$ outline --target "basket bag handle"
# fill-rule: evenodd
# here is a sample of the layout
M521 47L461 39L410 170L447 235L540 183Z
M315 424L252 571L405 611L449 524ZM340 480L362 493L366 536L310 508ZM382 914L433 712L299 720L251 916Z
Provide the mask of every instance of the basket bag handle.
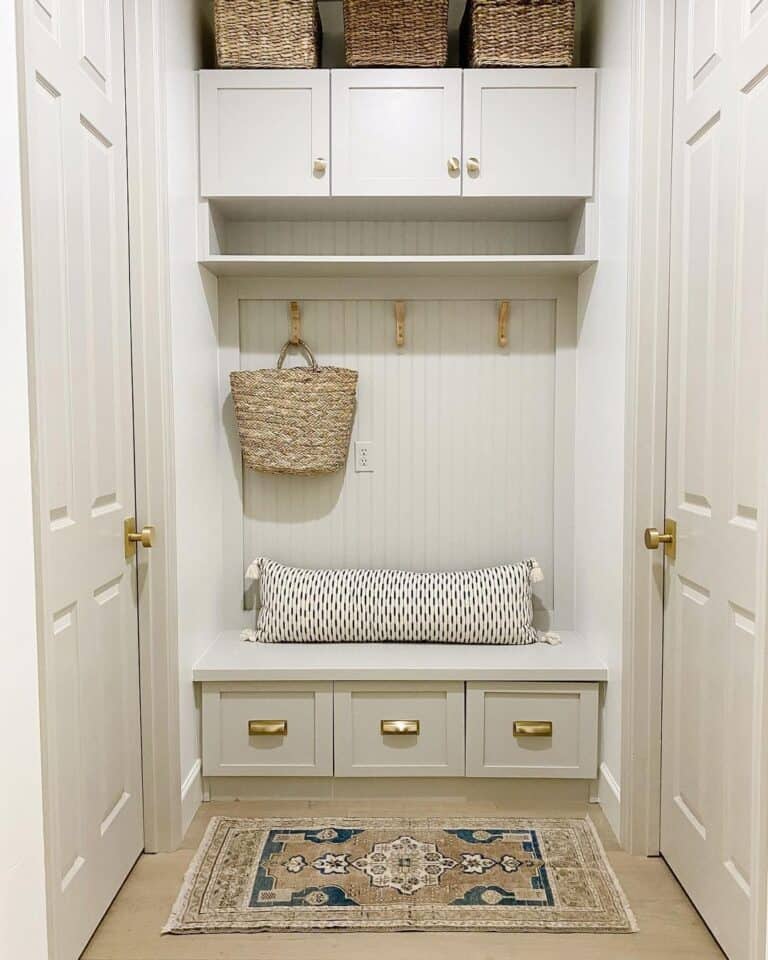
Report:
M277 363L277 369L281 370L283 366L289 347L294 346L298 347L313 372L317 372L318 368L314 355L307 344L303 340L299 340L295 343L289 340L284 345L280 353Z

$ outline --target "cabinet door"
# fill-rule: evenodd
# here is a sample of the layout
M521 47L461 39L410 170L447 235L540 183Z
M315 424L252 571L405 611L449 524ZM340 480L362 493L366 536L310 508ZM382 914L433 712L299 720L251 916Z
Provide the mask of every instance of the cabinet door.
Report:
M332 194L340 196L458 196L461 192L461 71L453 69L431 70L340 70L332 72L333 132Z
M200 72L200 124L201 194L206 197L249 196L327 196L329 192L330 83L328 70L213 70Z
M464 70L464 159L463 190L464 196L522 196L589 197L593 191L595 84L595 71L590 69L551 69L511 70Z

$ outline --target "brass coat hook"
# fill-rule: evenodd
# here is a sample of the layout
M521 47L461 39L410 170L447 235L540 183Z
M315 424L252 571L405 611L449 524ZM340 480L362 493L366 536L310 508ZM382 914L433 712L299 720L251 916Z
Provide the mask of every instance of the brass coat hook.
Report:
M400 301L395 301L394 305L395 325L395 340L398 348L403 347L405 343L405 317L406 307L404 302Z
M497 322L497 338L499 347L504 348L508 346L508 329L509 301L504 300L499 303Z
M301 311L298 301L290 301L290 308L291 329L289 341L293 345L297 345L302 341L301 330Z

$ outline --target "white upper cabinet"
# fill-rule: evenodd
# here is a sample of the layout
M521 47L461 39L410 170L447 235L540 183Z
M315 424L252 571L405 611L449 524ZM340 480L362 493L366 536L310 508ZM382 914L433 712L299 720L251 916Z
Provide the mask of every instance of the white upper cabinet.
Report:
M383 196L459 196L461 192L461 99L462 71L457 69L390 69L386 70L340 70L332 72L332 96L333 152L332 191L334 195L350 197Z
M595 71L590 69L478 69L464 71L464 138L463 195L471 197L513 196L518 197L589 197L593 191L595 88Z
M283 196L327 196L330 192L330 78L327 70L212 70L200 72L200 112L201 194L206 197Z
M205 197L489 197L590 197L593 191L595 87L594 69L407 69L345 70L213 70L200 72L201 194Z

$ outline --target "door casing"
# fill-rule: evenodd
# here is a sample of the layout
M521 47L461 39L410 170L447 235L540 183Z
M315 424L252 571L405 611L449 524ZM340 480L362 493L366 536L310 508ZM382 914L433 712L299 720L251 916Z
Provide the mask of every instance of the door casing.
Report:
M675 4L662 0L634 0L633 110L635 117L632 150L627 359L625 525L625 580L623 648L621 817L621 845L632 854L658 855L660 838L663 599L663 558L644 549L643 529L662 525L665 513L667 342L669 322L669 235L671 196ZM766 905L768 881L768 819L757 802L755 808L758 854L755 903L751 920L751 955L756 960L766 957ZM768 532L763 524L758 541L758 594L756 630L765 634L768 623ZM768 797L768 736L763 736L757 796ZM768 437L761 438L760 475L768 477ZM760 491L759 515L768 516L768 483ZM762 347L763 366L768 370L768 337ZM762 729L768 734L768 701L765 703ZM768 686L767 668L763 685Z
M178 641L172 365L167 195L164 36L164 0L124 0L124 11L131 282L137 519L155 524L162 535L158 538L139 597L139 633L145 841L147 853L176 850L182 838Z

